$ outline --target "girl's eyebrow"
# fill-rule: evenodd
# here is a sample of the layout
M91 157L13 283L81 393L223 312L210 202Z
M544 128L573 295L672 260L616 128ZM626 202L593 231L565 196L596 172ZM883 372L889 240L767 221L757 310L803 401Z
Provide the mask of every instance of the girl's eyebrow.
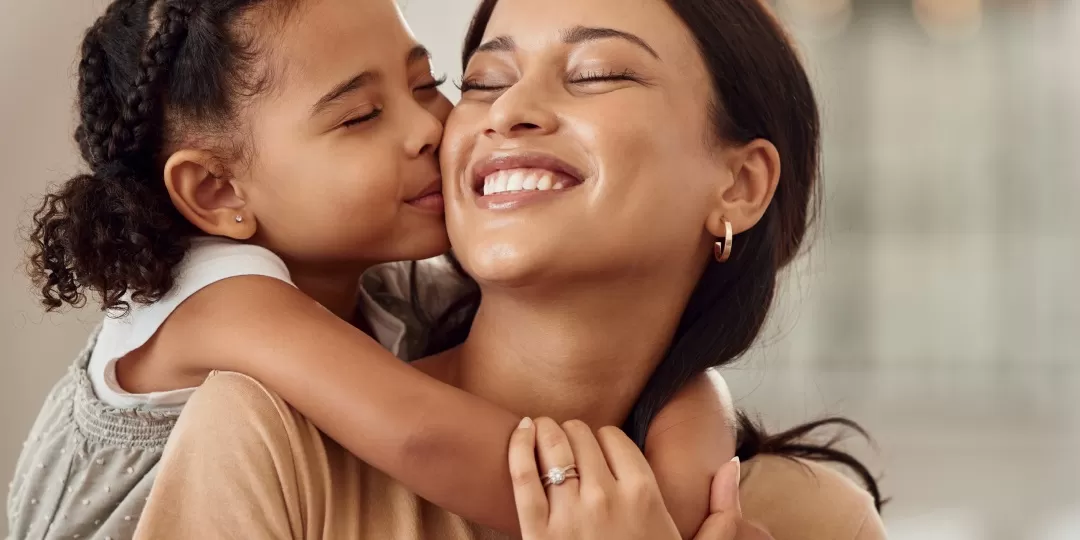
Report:
M338 84L320 98L312 108L312 116L316 116L322 112L331 105L344 97L378 81L380 74L376 71L369 70L360 73ZM431 56L428 49L421 45L414 45L406 56L406 62L410 65L419 61L429 61Z
M371 71L364 71L337 85L332 89L321 97L312 108L312 116L316 116L333 104L346 96L355 92L375 82L379 77L378 73Z

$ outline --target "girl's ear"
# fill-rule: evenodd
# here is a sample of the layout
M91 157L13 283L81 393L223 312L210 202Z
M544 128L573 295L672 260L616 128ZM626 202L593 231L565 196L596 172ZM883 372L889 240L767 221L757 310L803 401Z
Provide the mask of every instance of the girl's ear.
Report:
M173 153L166 162L164 173L165 184L174 205L185 218L206 234L241 240L249 239L255 234L257 227L255 218L245 199L238 183L229 179L228 170L212 153L204 150L183 149Z

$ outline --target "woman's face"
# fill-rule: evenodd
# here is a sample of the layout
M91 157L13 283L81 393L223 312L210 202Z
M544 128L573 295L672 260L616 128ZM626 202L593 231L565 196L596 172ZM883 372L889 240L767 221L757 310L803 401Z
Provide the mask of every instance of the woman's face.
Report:
M709 127L711 91L708 74L690 32L662 0L501 0L495 9L480 46L467 65L462 84L462 99L448 121L442 152L448 226L452 243L465 268L480 282L527 285L536 277L593 279L664 272L691 273L713 241L704 225L716 207L718 182L726 173L721 148L711 140Z
M268 90L246 110L253 150L244 183L246 202L258 224L258 240L293 262L346 264L427 258L444 252L448 247L444 223L440 173L436 153L451 104L438 90L426 50L412 37L393 0L311 0L299 4L279 21L265 14L259 22L267 56Z

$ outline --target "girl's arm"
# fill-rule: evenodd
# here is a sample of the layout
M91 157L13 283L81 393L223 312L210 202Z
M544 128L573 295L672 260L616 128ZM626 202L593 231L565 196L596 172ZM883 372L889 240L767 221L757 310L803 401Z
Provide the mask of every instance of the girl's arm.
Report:
M215 283L194 294L175 310L159 330L153 344L156 355L166 354L163 363L192 371L221 370L247 374L271 388L339 444L365 462L396 479L418 495L464 518L514 535L519 531L506 462L509 437L520 419L512 413L425 374L397 358L370 337L350 325L295 288L283 282L259 276L239 276Z
M362 460L395 478L416 494L464 518L513 535L519 533L511 480L506 464L509 439L520 418L502 408L428 376L393 356L388 350L293 287L271 278L244 276L229 279L207 287L184 302L160 329L154 344L155 351L167 351L168 364L194 370L226 370L249 374L277 393L332 438ZM658 437L656 442L667 457L681 455L682 437ZM688 485L684 498L700 499L707 510L709 482ZM712 403L707 399L694 399L677 417L695 409L694 403ZM680 531L696 528L704 518L704 512L696 523L679 523ZM727 426L716 423L715 432L728 433ZM716 471L703 465L692 470ZM656 472L663 479L667 465ZM670 468L686 472L684 464ZM670 407L685 401L680 396Z

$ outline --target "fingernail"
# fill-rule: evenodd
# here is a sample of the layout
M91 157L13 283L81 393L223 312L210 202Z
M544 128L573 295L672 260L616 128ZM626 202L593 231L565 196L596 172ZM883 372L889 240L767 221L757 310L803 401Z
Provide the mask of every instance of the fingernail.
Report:
M528 417L524 417L520 422L518 426L519 429L526 429L532 427L533 423L532 419Z
M721 467L714 479L711 487L710 504L711 513L726 512L739 512L739 484L740 462L737 457L729 462L735 465Z
M736 486L739 486L741 483L741 462L740 457L736 456L731 460L735 465L735 478Z

